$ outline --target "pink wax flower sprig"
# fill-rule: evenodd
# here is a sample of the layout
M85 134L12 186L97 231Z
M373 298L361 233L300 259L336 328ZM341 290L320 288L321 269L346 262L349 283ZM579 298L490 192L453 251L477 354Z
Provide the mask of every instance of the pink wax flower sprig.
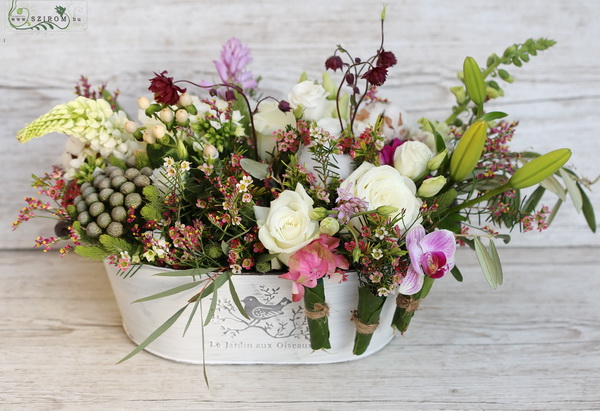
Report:
M406 246L410 259L410 265L404 278L399 288L399 293L407 295L412 295L420 291L423 286L425 276L435 279L443 276L450 271L454 267L455 263L456 239L454 234L448 230L437 230L427 234L422 225L414 225L406 235Z
M305 293L304 287L313 288L317 285L317 281L327 275L332 275L336 273L338 269L345 270L349 268L349 263L347 259L334 251L338 246L340 242L339 238L332 237L322 233L318 238L292 255L289 261L289 271L279 276L281 278L288 279L293 281L292 292L292 300L296 302L300 301L303 297Z
M258 84L254 78L251 71L246 70L246 66L252 62L249 49L236 38L231 38L223 45L221 53L221 60L214 60L213 62L221 79L225 83L231 83L240 85L242 89L247 91L251 90L255 90Z

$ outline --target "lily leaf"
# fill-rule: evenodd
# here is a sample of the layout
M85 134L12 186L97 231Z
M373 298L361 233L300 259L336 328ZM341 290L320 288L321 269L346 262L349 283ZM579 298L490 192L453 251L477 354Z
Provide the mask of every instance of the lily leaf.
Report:
M521 211L525 214L530 214L534 211L544 194L546 190L543 186L538 186L530 196L524 204Z
M187 307L187 304L178 311L164 323L159 327L148 337L131 352L127 356L120 360L117 364L121 363L127 360L135 355L141 351L165 332L174 324L184 311Z
M594 209L589 198L580 185L577 185L582 197L582 208L584 216L592 232L596 233L596 221Z
M498 260L491 255L478 237L474 237L474 242L476 254L484 275L486 279L492 288L495 289L502 283L502 269L498 264Z
M554 193L562 200L565 201L566 199L566 192L564 188L560 183L557 178L553 176L550 176L544 180L540 184L541 186Z
M489 254L497 268L497 273L496 271L498 285L502 285L503 283L503 272L500 259L494 242L490 240L489 249Z
M562 169L560 169L559 173L563 180L565 184L567 190L572 200L573 204L575 208L578 213L582 211L583 203L581 192L578 187L573 177Z

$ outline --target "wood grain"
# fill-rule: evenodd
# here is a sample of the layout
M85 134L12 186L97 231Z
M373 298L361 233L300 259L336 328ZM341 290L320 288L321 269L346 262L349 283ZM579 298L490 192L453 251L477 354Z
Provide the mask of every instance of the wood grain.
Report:
M120 317L102 266L74 256L62 260L57 256L31 252L0 252L1 277L0 292L0 402L2 410L151 410L180 409L301 410L394 409L579 410L600 409L600 304L598 299L600 254L597 247L572 249L536 248L501 250L506 278L505 285L493 292L485 282L472 252L460 249L457 258L466 281L462 284L449 277L439 280L415 317L408 332L375 355L354 362L308 366L208 366L210 390L203 384L202 367L173 363L143 352L121 366L113 364L133 348L120 326Z

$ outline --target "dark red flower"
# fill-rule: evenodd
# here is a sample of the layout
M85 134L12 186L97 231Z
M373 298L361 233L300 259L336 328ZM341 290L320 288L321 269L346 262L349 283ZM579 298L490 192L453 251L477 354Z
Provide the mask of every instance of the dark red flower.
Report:
M343 63L342 59L338 56L334 56L336 55L330 57L326 60L325 65L326 69L329 69L334 71L334 72L338 70L343 68Z
M353 86L354 82L354 74L350 73L346 73L348 74L345 77L345 79L348 84L348 85Z
M233 90L229 89L225 92L224 97L226 101L233 101L237 100L235 94Z
M283 112L289 112L291 109L290 103L284 100L281 100L278 105L279 110Z
M156 77L149 79L151 83L149 90L154 93L154 99L159 103L173 105L177 103L179 99L179 93L185 93L187 89L183 89L175 85L172 77L166 77L167 72L166 70L158 74L155 72Z
M377 66L388 68L394 66L397 62L397 60L395 56L392 52L388 51L382 51L379 55L377 61Z
M370 83L375 86L380 86L384 84L386 80L387 74L387 68L380 66L374 67L367 71L362 77L362 78L366 80Z

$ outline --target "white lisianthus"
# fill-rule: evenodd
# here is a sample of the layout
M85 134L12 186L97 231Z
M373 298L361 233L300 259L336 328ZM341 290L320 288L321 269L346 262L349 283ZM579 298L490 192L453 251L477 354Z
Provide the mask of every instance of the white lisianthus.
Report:
M292 254L304 247L319 236L319 222L310 219L309 214L312 209L314 202L308 195L302 185L298 184L295 191L287 190L283 191L276 200L271 201L270 208L260 207L255 207L257 222L260 227L258 236L263 245L272 253L278 253L277 259L287 266Z
M443 188L447 181L447 179L443 176L438 176L436 177L428 178L422 182L418 190L418 195L427 198L432 197L439 193L439 191Z
M311 121L318 121L323 117L326 107L326 101L328 94L322 86L307 80L308 81L303 81L294 86L288 97L290 105L294 110L301 106L304 109L302 117L304 120Z
M395 207L398 211L390 215L394 217L398 215L403 215L403 217L397 224L400 228L405 229L409 227L414 223L420 221L419 212L422 204L421 200L416 197L416 186L412 180L400 174L395 168L385 165L377 167L370 163L364 162L345 180L341 183L341 188L347 190L353 195L368 202L370 211L382 206L388 206Z
M394 156L394 167L398 170L400 174L414 180L422 178L428 170L427 165L433 156L432 152L426 144L418 141L408 141L397 147Z
M267 160L267 153L271 153L275 150L276 140L273 133L279 130L285 130L288 125L295 126L296 120L292 112L283 113L278 107L278 103L266 99L259 104L257 113L254 116L254 123L257 139L257 146L259 157L263 160Z

